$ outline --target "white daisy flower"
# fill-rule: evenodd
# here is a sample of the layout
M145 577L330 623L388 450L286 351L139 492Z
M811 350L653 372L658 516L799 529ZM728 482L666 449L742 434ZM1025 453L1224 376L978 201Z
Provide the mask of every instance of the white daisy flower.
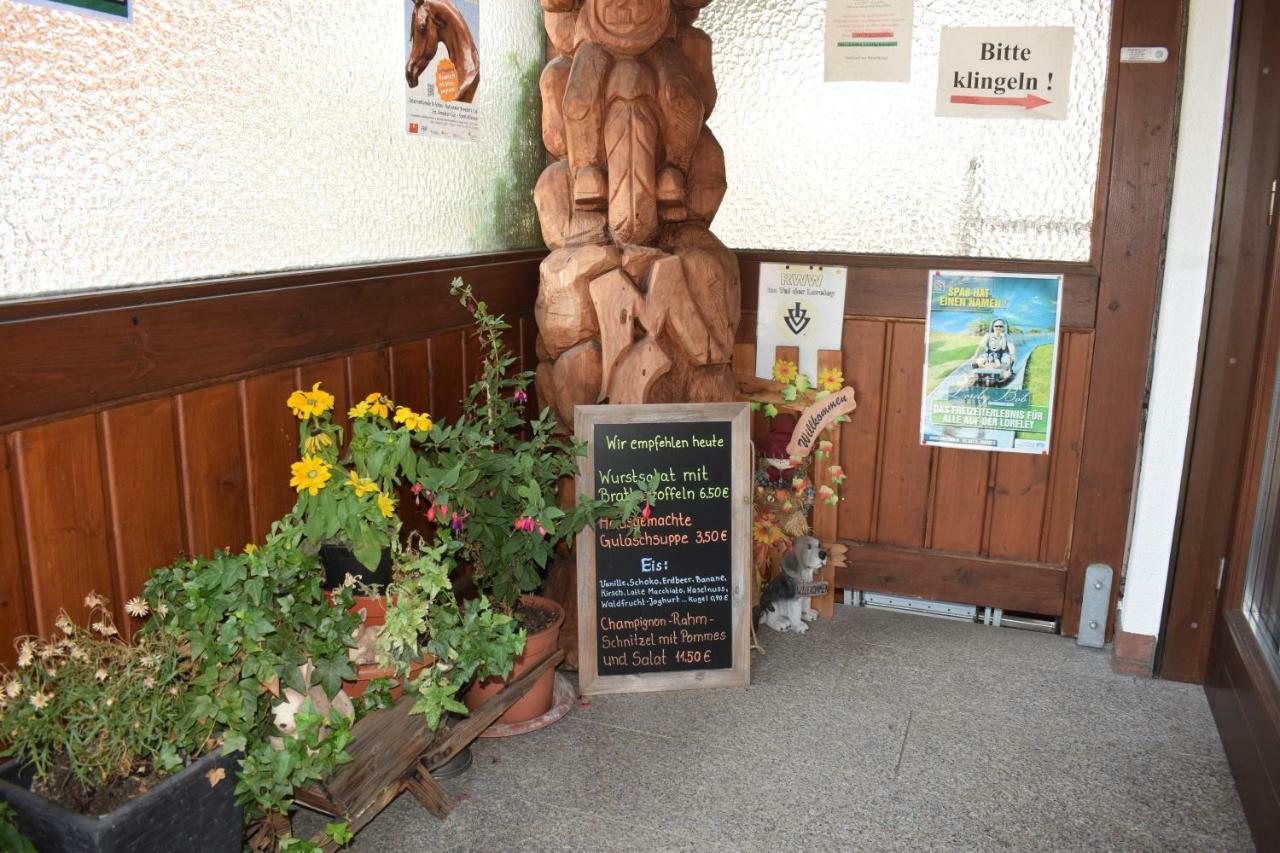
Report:
M150 608L147 602L142 597L134 597L127 602L125 608L127 613L136 618L145 618L150 612Z

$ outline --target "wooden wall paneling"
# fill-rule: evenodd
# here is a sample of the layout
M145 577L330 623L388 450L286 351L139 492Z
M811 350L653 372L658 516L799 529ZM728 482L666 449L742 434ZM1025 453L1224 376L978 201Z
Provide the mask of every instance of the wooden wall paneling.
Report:
M988 480L993 453L961 449L937 449L933 490L930 500L930 530L929 547L940 550L976 554L981 553L987 520L988 492Z
M455 331L432 337L429 341L430 367L431 415L453 422L461 415L462 401L466 391L463 354L463 331Z
M416 412L430 412L429 346L426 339L391 346L388 352L390 364L390 394L397 404L409 407Z
M177 395L176 404L188 549L193 555L206 555L217 549L239 550L249 541L251 533L237 383L224 383L199 390Z
M846 385L854 389L857 407L850 417L850 423L843 425L840 459L847 478L840 491L840 503L838 507L838 529L840 538L865 541L872 537L873 508L876 482L876 463L879 444L882 400L881 382L884 365L887 323L880 320L846 319L843 332L843 369Z
M28 579L19 544L19 529L14 500L15 479L7 442L4 436L0 436L0 665L12 667L16 661L15 638L33 633L35 625L28 598Z
M530 311L536 290L537 266L544 252L530 251L475 258L458 258L301 273L286 273L165 288L145 288L118 294L0 304L0 396L7 402L0 412L0 429L10 429L58 416L101 409L111 404L200 387L296 363L423 337L469 323L463 306L445 296L450 278L462 272L495 312L510 314ZM341 323L318 322L322 317L341 318Z
M1055 406L1048 489L1039 558L1043 563L1066 564L1071 544L1085 413L1087 406L1093 334L1087 331L1067 331L1062 336L1062 350Z
M924 326L920 322L894 323L886 370L885 413L882 431L882 451L877 477L879 497L874 541L886 544L914 547L924 546L932 462L931 448L921 445L919 435L922 371L924 352Z
M838 537L838 522L839 504L828 505L817 499L812 514L813 533L821 542L835 544ZM813 479L815 490L827 485L839 494L841 489L833 483L830 474L830 466L839 463L842 457L841 452L843 426L833 430L831 454L825 459L815 459ZM830 582L826 595L811 597L811 605L822 618L831 618L834 610L835 584L832 571L824 569L816 580ZM831 368L842 368L843 359L841 351L819 351L817 355L817 367L819 372Z
M116 582L113 596L121 602L140 594L151 570L167 565L179 557L185 546L177 444L172 399L162 398L107 410L100 415L100 421L112 534L110 540L114 555ZM120 627L130 636L142 623L126 615Z
M1050 464L1048 455L996 454L991 523L987 547L988 556L1035 562L1039 557Z
M353 403L347 387L346 358L339 357L303 365L295 371L297 388L310 389L316 382L320 382L320 387L334 396L335 400L333 415L333 422L344 427L344 436L349 437L349 420L347 413Z
M381 348L368 350L348 356L347 361L347 379L349 394L353 405L357 404L370 394L375 392L390 396L391 382L386 350Z
M1112 38L1110 73L1117 77L1114 136L1107 193L1107 225L1100 271L1095 347L1075 515L1075 524L1062 632L1070 636L1077 634L1084 573L1088 564L1100 561L1122 571L1140 436L1144 384L1147 374L1170 185L1178 85L1182 69L1184 4L1178 0L1124 0ZM1166 64L1118 64L1120 46L1138 44L1166 45L1171 53ZM1108 619L1108 638L1114 630L1115 599L1121 584L1114 584ZM1064 325L1080 326L1064 317Z
M116 592L111 555L108 548L106 496L103 482L104 468L99 451L96 418L91 415L62 420L13 434L10 448L16 468L18 509L29 570L36 628L41 635L49 636L59 611L64 609L79 623L87 615L82 601L90 590L114 599ZM112 602L118 609L123 602Z
M1061 610L1066 572L1065 568L1034 563L993 559L968 555L954 555L936 551L871 544L849 542L848 566L836 571L837 584L844 588L949 601L958 601L1024 612L1055 615Z
M296 370L288 369L243 380L238 385L241 412L251 540L256 543L264 542L272 523L287 514L295 505L297 492L287 484L291 476L290 465L299 458L298 429L299 421L286 404L290 394L300 387L310 389L310 384L302 386L297 381Z

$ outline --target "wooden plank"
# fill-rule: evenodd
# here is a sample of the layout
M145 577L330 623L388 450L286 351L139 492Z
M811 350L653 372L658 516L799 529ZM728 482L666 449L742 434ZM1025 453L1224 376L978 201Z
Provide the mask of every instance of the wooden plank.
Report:
M110 538L116 570L115 597L122 602L139 594L152 569L166 565L177 558L184 548L182 508L177 444L172 400L161 399L108 410L100 416L112 534ZM127 617L119 627L131 636L142 621Z
M235 383L226 383L176 396L176 405L188 553L204 555L218 549L240 550L249 539L250 529L245 468L241 442L240 417L237 389Z
M844 315L889 319L924 319L927 300L923 298L928 271L933 268L1064 274L1062 321L1064 326L1087 329L1094 325L1097 308L1097 271L1088 264L1004 260L1000 259L915 256L895 256L740 249L734 251L739 262L744 310L755 312L758 304L759 267L762 262L787 263L797 265L845 266L849 268Z
M975 554L981 553L986 518L989 468L994 454L978 451L958 449L937 449L933 494L930 499L930 547L939 550Z
M15 638L34 633L35 625L28 599L28 575L19 545L20 528L14 501L14 478L6 437L0 436L0 664L11 668L16 662Z
M86 615L82 600L91 590L110 597L116 592L107 544L107 526L103 471L94 416L84 416L60 421L13 434L11 447L17 479L17 506L26 551L36 627L40 635L51 635L58 612L64 609L79 623Z
M432 337L429 342L431 391L431 413L438 418L454 422L462 413L462 399L466 392L463 357L463 333L458 331Z
M826 505L820 500L816 500L812 514L813 533L821 542L835 544L838 537L838 505ZM842 428L832 430L831 440L833 445L831 455L826 459L815 459L813 478L815 490L827 486L840 493L830 476L830 467L841 460ZM835 584L832 570L824 569L815 576L815 581L828 581L828 589L825 595L811 597L811 605L821 618L831 618L834 611ZM817 367L819 372L832 368L842 368L842 353L838 351L818 351L817 356Z
M846 541L848 548L848 567L836 570L837 583L845 588L1002 608L1027 613L1055 616L1061 611L1066 573L1064 567L1035 563L1010 561Z
M841 538L866 541L871 538L882 403L882 381L887 323L877 320L845 319L843 335L843 370L846 384L854 389L858 406L843 427L840 458L847 480L841 489L838 517L838 533Z
M924 328L922 323L895 323L886 367L887 385L884 391L885 409L881 460L877 474L878 505L875 542L920 548L924 542L931 468L931 449L919 443L922 362L924 349Z
M987 551L990 557L1032 561L1037 560L1039 555L1050 464L1048 456L1002 453L996 458L991 521Z
M1157 237L1166 225L1178 87L1182 65L1181 50L1185 5L1177 0L1126 0L1121 7L1117 31L1113 33L1111 73L1117 76L1114 142L1107 193L1107 224L1099 282L1097 330L1086 419L1067 596L1062 625L1063 634L1074 636L1078 631L1084 572L1088 564L1097 562L1123 568L1155 308L1164 245ZM1167 63L1145 66L1115 63L1119 45L1166 44L1170 52ZM1114 630L1115 599L1121 584L1114 584L1108 614L1108 638Z
M1275 228L1260 212L1267 208L1271 181L1280 173L1280 113L1274 106L1280 98L1280 75L1274 74L1275 56L1280 47L1280 7L1264 0L1244 0L1236 6L1238 41L1219 229L1215 243L1215 263L1202 343L1202 365L1191 431L1192 439L1174 556L1160 670L1161 677L1195 682L1203 679L1218 607L1239 608L1242 602L1272 384L1277 356L1276 289L1267 279L1276 275ZM1218 587L1218 570L1224 555L1228 560L1221 591Z
M1054 421L1050 452L1050 473L1039 559L1043 562L1065 564L1069 558L1085 413L1087 402L1093 335L1087 332L1067 332L1061 338L1062 354L1055 403Z
M296 502L297 492L288 485L291 464L299 458L299 422L286 404L291 393L299 387L295 370L289 369L242 380L238 385L242 418L244 451L250 524L250 539L256 543L264 542L272 523L291 511Z
M416 412L430 412L429 346L426 338L389 347L388 355L390 362L390 394L397 404L409 407Z
M346 359L347 365L348 388L353 406L375 392L390 396L390 376L385 349L374 349L351 355Z
M1215 624L1213 644L1205 685L1206 693L1221 737L1238 793L1258 850L1271 849L1280 833L1280 689L1246 619L1239 610L1231 610Z
M43 316L27 317L19 310L0 335L0 396L7 401L0 413L0 430L151 395L189 389L306 360L356 351L385 343L422 339L436 332L469 325L469 316L456 301L443 297L453 276L462 270L493 310L502 313L529 312L535 297L539 252L473 268L394 265L389 275L376 266L301 276L301 285L289 274L249 280L261 289L205 297L200 285L192 285L191 298L162 299L142 290L131 305L77 313L78 300L40 302Z

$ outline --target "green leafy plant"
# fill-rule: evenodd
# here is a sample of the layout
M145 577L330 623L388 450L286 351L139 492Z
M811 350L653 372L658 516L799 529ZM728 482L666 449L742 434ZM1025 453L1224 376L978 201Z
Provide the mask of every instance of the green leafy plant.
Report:
M11 807L6 803L0 802L0 850L8 851L8 853L38 853L33 843L19 831L16 820L16 815Z
M277 750L269 741L279 735L271 712L284 686L305 694L310 685L319 685L330 698L355 674L347 653L359 618L348 611L352 598L347 590L336 591L333 605L324 597L317 559L293 545L301 537L291 519L275 523L265 545L238 555L220 551L208 558L181 560L154 573L143 594L152 615L140 634L143 641L168 642L187 648L196 664L181 712L175 715L183 724L221 733L224 748L245 754L238 773L236 795L252 819L287 810L294 788L326 776L344 760L347 721L336 717L319 723L300 713L297 733L282 738L283 748ZM310 684L302 668L309 664ZM317 737L322 726L328 736Z
M169 775L213 745L213 726L182 717L181 710L199 691L196 681L198 667L190 648L144 636L135 644L125 643L114 623L106 600L91 592L85 599L90 627L80 626L63 611L55 622L61 636L45 639L26 637L19 640L17 666L12 672L0 668L0 742L8 744L1 755L13 756L34 770L34 790L77 810L100 792L133 775ZM127 606L134 615L145 615L146 604L135 598Z
M476 584L505 612L511 612L521 595L539 587L543 572L557 547L568 542L587 525L600 518L622 519L635 514L646 497L639 489L617 504L582 498L568 508L558 505L559 482L575 474L584 446L562 432L548 408L532 419L525 418L533 372L513 370L517 359L505 346L503 335L511 328L501 316L493 315L461 279L454 280L451 292L472 313L483 356L480 378L470 387L460 418L452 423L441 422L420 438L414 496L453 554L473 567Z

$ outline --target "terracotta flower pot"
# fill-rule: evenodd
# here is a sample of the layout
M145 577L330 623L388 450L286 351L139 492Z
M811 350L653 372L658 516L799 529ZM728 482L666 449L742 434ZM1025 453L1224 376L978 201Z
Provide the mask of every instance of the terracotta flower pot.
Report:
M353 700L363 695L373 680L384 678L396 678L396 672L394 668L381 668L374 664L364 664L356 666L356 679L352 681L343 681L343 691ZM407 678L399 682L390 690L390 697L393 701L398 700L403 693L405 681L411 681L417 677L425 667L435 663L435 657L428 655L422 662L413 666Z
M497 693L508 683L535 667L558 647L559 633L565 614L560 605L549 599L538 596L527 595L521 597L521 602L533 607L554 612L556 616L551 625L527 636L525 649L515 660L513 670L505 680L494 676L474 684L463 697L469 709L475 709ZM519 723L541 716L550 710L553 700L555 672L553 668L546 671L523 697L498 719L499 724Z

